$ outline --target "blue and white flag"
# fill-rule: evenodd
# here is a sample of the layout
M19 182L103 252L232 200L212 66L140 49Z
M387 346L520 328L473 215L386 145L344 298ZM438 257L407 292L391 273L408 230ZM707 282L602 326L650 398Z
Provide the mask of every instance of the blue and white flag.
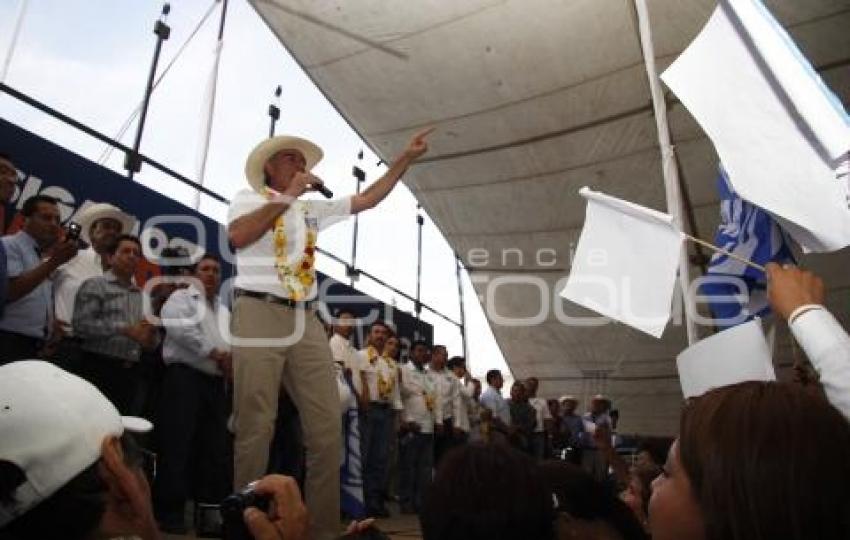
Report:
M790 247L790 240L785 232L775 221L769 213L738 196L733 189L726 172L721 163L717 183L720 205L721 219L714 241L715 245L740 257L763 266L770 262L781 264L796 262ZM751 320L757 316L762 317L770 312L766 291L767 279L764 272L718 252L711 258L708 270L700 289L701 294L707 297L718 329L725 329Z

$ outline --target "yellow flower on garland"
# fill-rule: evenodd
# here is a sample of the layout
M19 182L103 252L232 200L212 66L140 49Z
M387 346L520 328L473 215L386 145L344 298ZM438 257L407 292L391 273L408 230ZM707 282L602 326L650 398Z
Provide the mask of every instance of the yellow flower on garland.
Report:
M288 293L290 299L297 301L304 300L315 282L315 254L317 238L317 231L308 226L306 232L305 247L301 256L293 264L289 264L287 258L287 250L288 240L286 235L284 215L282 214L276 218L272 231L275 256L275 266L281 284ZM265 197L270 200L278 194L267 187L262 191ZM302 204L292 209L302 212L306 223L307 204Z
M426 407L429 412L433 412L435 407L435 396L431 393L425 392L423 397L424 397Z
M381 399L385 399L389 398L394 388L395 382L391 376L389 379L385 377L381 369L376 367L377 384L379 397ZM372 366L376 366L377 361L380 356L378 352L371 344L366 350L367 359Z

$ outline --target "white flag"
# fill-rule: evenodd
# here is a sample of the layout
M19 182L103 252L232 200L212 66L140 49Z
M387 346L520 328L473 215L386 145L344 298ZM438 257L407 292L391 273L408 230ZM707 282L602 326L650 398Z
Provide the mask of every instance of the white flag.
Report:
M677 366L683 393L685 398L700 396L712 389L747 381L775 381L776 377L771 357L770 348L763 333L761 320L757 318L749 322L730 328L698 342L684 350L677 358Z
M828 89L784 30L758 0L721 0L718 7L700 34L662 76L712 140L736 192L744 199L770 212L806 251L834 251L850 244L850 187L840 171L850 149L850 120L839 101Z
M672 301L683 238L682 234L675 228L669 215L584 188L579 191L588 201L585 221L566 286L561 293L562 297L643 331L657 338L661 337L671 314Z

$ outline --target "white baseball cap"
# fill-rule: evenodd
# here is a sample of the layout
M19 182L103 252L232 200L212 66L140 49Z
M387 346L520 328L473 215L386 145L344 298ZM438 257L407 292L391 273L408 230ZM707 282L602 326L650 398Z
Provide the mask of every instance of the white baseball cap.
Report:
M152 424L143 418L121 417L112 403L92 384L47 362L34 360L24 360L0 366L0 460L11 462L21 468L26 476L26 481L15 490L12 503L0 503L0 528L53 494L68 482L99 459L103 440L109 436L121 436L125 429L132 432L144 432L152 430Z

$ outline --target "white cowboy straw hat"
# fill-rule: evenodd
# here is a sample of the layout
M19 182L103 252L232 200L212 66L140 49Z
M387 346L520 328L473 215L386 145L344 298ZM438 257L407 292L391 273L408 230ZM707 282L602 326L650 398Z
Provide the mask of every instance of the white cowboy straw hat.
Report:
M282 150L297 150L304 156L306 163L305 169L309 171L323 158L323 152L319 146L309 140L295 136L283 135L265 140L257 145L248 156L245 167L245 172L248 182L255 191L260 192L265 184L264 166L269 159Z
M121 224L121 234L130 234L135 223L135 218L125 213L119 208L108 203L96 203L82 209L73 220L81 226L81 238L87 243L91 243L89 234L91 226L97 221L101 219L113 219L117 221Z
M578 399L575 396L571 395L564 395L559 398L559 402L570 401L577 403L578 403Z

